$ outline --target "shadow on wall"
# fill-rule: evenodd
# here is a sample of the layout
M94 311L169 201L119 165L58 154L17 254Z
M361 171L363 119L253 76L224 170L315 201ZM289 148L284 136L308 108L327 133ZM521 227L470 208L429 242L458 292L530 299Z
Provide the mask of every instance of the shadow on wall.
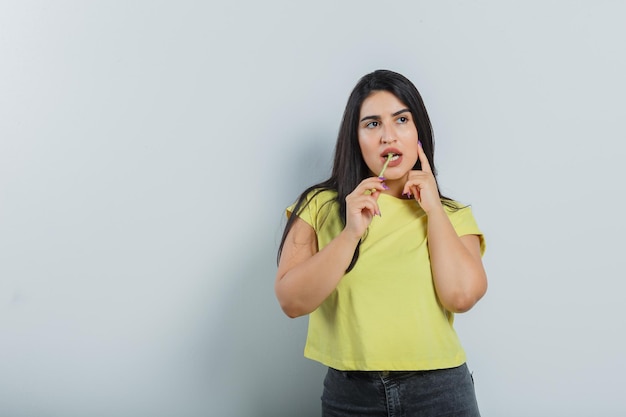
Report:
M280 207L275 215L276 222L268 225L250 224L250 236L265 236L268 241L260 242L254 239L242 240L242 247L233 248L228 258L242 261L228 266L225 273L220 274L220 281L227 283L227 289L219 300L219 317L213 317L210 333L203 336L209 345L205 364L209 386L213 386L209 395L217 402L217 406L210 405L210 415L241 417L312 417L321 415L320 397L322 392L325 367L303 357L308 318L289 319L281 310L274 292L274 282L276 271L276 251L280 234L276 236L274 232L281 233L284 226L284 207ZM282 201L291 201L307 186L327 175L322 164L329 164L329 156L320 141L309 137L302 141L306 146L300 147L298 157L285 156L283 168L295 174L286 178L277 172L275 182L282 185L276 188L283 190ZM291 195L286 195L291 188L297 190Z
M218 401L228 403L219 416L247 417L320 416L320 400L324 368L302 356L308 318L289 319L282 312L274 294L273 285L275 270L272 251L256 247L248 252L252 254L242 265L234 266L232 275L223 277L233 283L231 291L221 303L222 308L221 317L211 331L208 364L208 372L215 379L216 391L211 393Z

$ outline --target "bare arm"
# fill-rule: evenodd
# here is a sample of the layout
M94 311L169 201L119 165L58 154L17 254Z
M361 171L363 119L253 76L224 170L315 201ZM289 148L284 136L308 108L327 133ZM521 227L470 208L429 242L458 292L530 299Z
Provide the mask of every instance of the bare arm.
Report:
M343 232L318 253L317 246L317 240L314 229L301 219L297 219L288 235L283 248L278 268L275 286L276 295L285 314L292 318L307 314L315 310L333 291L343 276L350 263L359 240L354 238Z
M428 216L428 244L434 283L439 300L446 309L453 312L465 312L472 308L485 293L487 289L487 280L481 257L479 237L475 235L458 236L447 215L441 202L436 183L426 156L419 145L418 155L422 165L422 171L411 171L403 192L409 195L413 194Z
M440 301L447 310L458 313L468 311L480 300L487 290L487 280L481 257L479 237L475 235L467 235L459 237L453 227L445 211L442 208L428 214L428 244L434 283Z
M286 238L279 262L275 284L275 293L284 312L291 318L308 314L316 309L334 290L344 275L351 261L359 241L375 214L379 213L377 202L379 191L383 190L382 180L374 177L362 181L346 199L346 225L342 232L322 249L318 251L318 242L314 229L302 219L297 218ZM364 192L373 189L378 190L370 194Z

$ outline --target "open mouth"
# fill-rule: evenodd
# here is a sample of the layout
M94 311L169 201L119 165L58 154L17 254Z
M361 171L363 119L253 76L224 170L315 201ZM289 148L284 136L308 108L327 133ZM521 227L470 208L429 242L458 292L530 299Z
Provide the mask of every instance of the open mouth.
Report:
M393 152L388 152L383 154L382 153L381 157L386 160L390 157L388 156L391 155L390 161L394 161L400 158L402 154Z
M402 155L394 152L388 152L384 154L384 164L378 176L382 178L385 171L390 164L394 165L396 165L392 162L398 160L401 156Z
M387 160L389 155L392 155L391 161L396 160L402 156L402 154L398 148L392 147L386 147L388 148L384 148L380 155L380 157L386 160L386 158Z

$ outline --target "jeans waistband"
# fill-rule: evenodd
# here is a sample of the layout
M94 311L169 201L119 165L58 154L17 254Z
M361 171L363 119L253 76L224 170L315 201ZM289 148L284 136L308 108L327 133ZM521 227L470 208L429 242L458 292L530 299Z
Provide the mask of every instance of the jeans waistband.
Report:
M338 373L342 374L346 377L362 379L368 379L393 378L404 378L414 376L424 375L429 373L444 372L449 369L416 370L403 370L399 371L397 370L391 371L387 370L367 371L345 371L329 368L330 369ZM456 368L449 368L454 370ZM465 365L464 363L461 367Z
M363 379L378 379L382 377L386 378L393 377L407 376L414 375L418 375L427 371L390 371L386 370L374 371L343 371L332 368L329 368L336 372L342 374L347 377Z

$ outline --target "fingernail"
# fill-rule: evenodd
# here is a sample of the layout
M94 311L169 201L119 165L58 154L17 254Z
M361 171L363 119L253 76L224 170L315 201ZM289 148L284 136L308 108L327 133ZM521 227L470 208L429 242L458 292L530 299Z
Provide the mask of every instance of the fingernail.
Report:
M378 179L382 181L384 181L386 178L382 176L379 176Z
M420 140L418 138L418 144L421 148L422 146L422 144Z
M389 188L384 182L381 184L382 186L385 190L389 190Z

